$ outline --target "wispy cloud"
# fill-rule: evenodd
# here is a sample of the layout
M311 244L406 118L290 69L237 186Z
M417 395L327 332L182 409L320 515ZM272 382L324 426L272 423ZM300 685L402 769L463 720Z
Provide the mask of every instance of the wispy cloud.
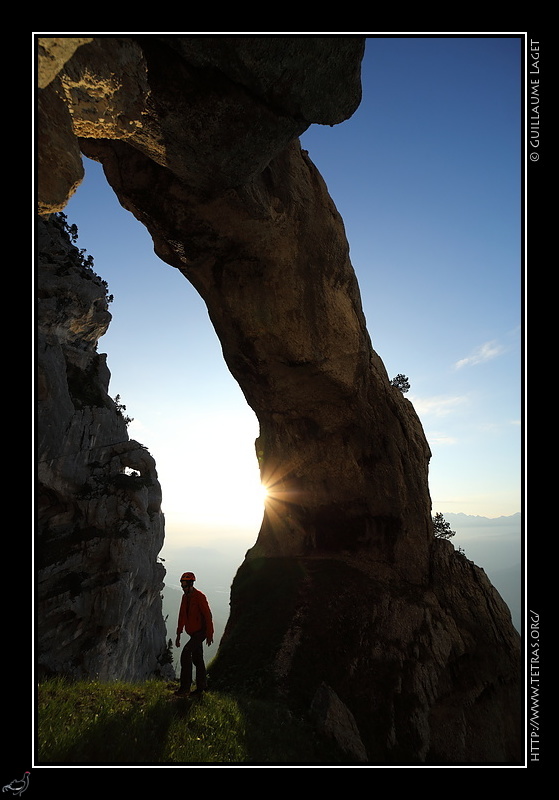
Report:
M428 398L409 397L416 411L421 417L429 415L438 417L445 416L452 413L469 401L467 397L458 395L459 396L439 396Z
M458 440L454 437L443 433L434 433L432 434L427 434L427 439L430 446L447 446L456 444Z
M455 370L467 366L474 366L491 360L497 357L503 353L504 349L497 341L493 340L485 343L477 348L468 356L458 361L454 365Z

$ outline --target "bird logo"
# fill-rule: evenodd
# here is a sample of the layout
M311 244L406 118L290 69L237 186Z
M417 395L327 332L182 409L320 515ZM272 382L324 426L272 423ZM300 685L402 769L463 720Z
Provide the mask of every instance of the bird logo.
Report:
M28 787L29 783L30 772L26 771L22 779L20 780L14 780L10 783L3 786L2 790L3 792L10 791L14 796L18 796L22 794Z

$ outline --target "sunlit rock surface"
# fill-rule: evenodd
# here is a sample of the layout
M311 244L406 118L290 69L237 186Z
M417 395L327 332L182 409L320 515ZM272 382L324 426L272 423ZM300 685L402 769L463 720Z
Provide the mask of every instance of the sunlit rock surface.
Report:
M429 448L414 408L389 381L381 359L371 347L342 221L309 154L301 150L297 137L312 123L337 124L352 114L360 99L359 67L364 45L360 37L145 36L101 38L80 46L46 88L40 107L39 165L61 163L62 169L40 171L39 204L41 212L62 207L81 179L79 167L71 168L76 150L100 161L120 203L147 226L160 259L180 270L202 295L223 348L224 359L261 423L255 452L269 496L259 539L240 568L232 587L230 619L212 672L214 683L275 696L306 714L321 687L335 701L341 742L349 719L356 759L365 754L371 764L516 763L521 760L520 644L508 610L483 573L449 545L433 538L428 480Z

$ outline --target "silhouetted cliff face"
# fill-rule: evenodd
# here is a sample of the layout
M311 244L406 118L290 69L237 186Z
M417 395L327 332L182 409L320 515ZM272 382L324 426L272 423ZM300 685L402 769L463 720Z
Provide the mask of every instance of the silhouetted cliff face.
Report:
M38 671L81 677L140 679L158 673L166 645L161 596L164 569L156 560L163 543L163 517L161 511L161 492L152 457L139 443L129 440L125 419L108 394L109 375L104 356L97 353L97 342L110 323L105 286L70 241L63 225L56 219L39 221L37 231L38 267L37 342L38 364L38 389L37 516L36 565L38 569Z
M275 693L301 712L313 708L325 685L353 715L370 764L419 764L521 763L519 673L521 667L518 635L511 623L508 608L482 571L444 540L433 540L430 581L426 586L402 579L394 567L361 554L313 555L303 558L257 558L245 560L234 580L231 598L231 615L211 674L218 687L231 685L266 694Z
M342 222L318 172L296 138L312 121L333 125L351 114L359 101L359 66L364 44L359 37L187 37L149 35L116 39L102 38L81 46L41 94L40 163L61 162L76 149L100 161L119 200L150 230L158 256L181 271L205 300L228 365L261 423L255 450L270 494L259 539L238 572L232 589L231 616L212 675L216 681L277 692L295 706L319 708L331 697L337 720L344 705L361 738L354 751L374 763L511 762L520 758L519 640L508 611L483 574L446 543L433 540L428 479L429 448L413 406L390 384L381 360L371 347ZM69 171L64 184L45 170L40 175L40 209L51 210L63 205L79 177Z

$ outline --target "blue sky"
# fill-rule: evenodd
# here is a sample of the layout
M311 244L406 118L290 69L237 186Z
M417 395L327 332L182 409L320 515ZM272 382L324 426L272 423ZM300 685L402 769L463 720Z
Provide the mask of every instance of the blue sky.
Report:
M420 416L431 448L430 489L434 511L453 512L492 517L513 514L521 510L521 237L522 226L521 79L521 39L501 36L447 37L373 37L368 39L362 74L364 99L352 119L335 127L312 126L300 140L321 173L343 218L371 338L391 377L404 372L412 386L407 396ZM78 225L79 245L94 257L94 270L110 283L112 323L98 350L108 354L111 396L119 395L133 419L128 433L147 447L155 458L163 492L168 547L194 546L212 536L239 536L241 550L255 542L263 509L253 442L259 433L256 418L226 367L203 302L181 274L155 257L150 237L140 223L120 207L96 163L85 160L86 179L66 208L69 221Z

